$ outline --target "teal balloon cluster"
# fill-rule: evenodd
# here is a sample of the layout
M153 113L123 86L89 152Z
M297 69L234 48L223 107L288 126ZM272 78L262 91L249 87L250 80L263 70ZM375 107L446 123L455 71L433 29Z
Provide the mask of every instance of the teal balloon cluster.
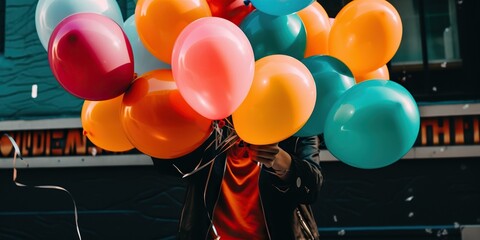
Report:
M353 74L345 64L336 58L326 55L316 55L300 60L309 70L314 78L317 93L315 106L311 115L305 124L295 135L302 137L318 135L324 132L325 122L327 115L335 102L350 88L355 85L355 80Z
M261 11L270 15L278 16L282 15L286 15L297 12L308 6L316 0L251 0L251 2L255 8Z
M324 137L327 149L339 160L354 167L366 169L371 169L384 167L394 163L399 160L411 149L417 138L420 126L420 116L417 104L412 96L404 87L397 83L389 80L380 80L374 79L356 84L343 94L341 98L333 105L326 119Z
M245 17L239 26L247 37L254 51L255 61L266 56L276 54L281 54L288 55L300 60L304 57L306 46L306 32L305 27L301 19L297 14L293 14L278 16L269 15L257 10L254 10Z

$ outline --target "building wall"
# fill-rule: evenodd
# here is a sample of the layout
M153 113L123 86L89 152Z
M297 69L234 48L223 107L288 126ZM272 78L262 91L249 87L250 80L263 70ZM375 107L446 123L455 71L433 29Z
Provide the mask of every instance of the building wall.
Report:
M36 31L35 22L36 0L6 0L4 13L0 12L5 18L5 39L3 53L0 49L0 120L37 119L71 117L79 117L83 100L75 97L63 89L53 75L48 62L47 52L42 46ZM124 20L134 12L135 1L119 0L118 2L123 12ZM38 89L38 93L36 98L32 97L32 85L36 85Z

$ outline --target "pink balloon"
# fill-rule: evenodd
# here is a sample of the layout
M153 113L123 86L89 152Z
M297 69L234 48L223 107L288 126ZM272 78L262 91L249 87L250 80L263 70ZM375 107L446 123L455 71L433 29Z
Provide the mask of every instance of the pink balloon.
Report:
M96 13L78 13L69 16L62 20L55 28L50 38L48 49L48 57L51 69L54 75L63 88L73 95L82 99L97 101L111 99L124 93L134 78L133 52L127 37L120 26L110 18Z
M254 68L255 63L253 50L247 37L237 25L225 19L217 17L204 17L191 23L181 32L174 45L171 65L175 81L181 94L190 106L201 115L212 120L221 119L227 117L233 113L247 96L253 80Z

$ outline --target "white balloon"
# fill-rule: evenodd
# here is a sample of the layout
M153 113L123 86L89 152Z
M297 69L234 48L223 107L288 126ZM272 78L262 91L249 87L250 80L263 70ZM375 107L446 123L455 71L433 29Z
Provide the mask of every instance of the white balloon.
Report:
M123 26L123 17L119 6L116 0L81 0L77 1L71 0L39 0L36 9L35 18L36 30L42 45L43 45L44 49L48 51L48 45L50 37L56 26L65 18L70 15L83 12L97 13L108 17L115 21L119 26Z
M138 34L135 22L135 14L131 15L125 22L123 26L124 31L128 38L130 42L133 51L134 59L134 68L135 72L139 76L149 71L159 69L171 69L170 65L159 60L148 51L143 44Z

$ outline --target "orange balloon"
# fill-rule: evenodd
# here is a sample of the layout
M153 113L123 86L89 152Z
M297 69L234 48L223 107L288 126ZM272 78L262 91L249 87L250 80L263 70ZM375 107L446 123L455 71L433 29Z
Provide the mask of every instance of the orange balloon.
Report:
M200 115L192 108L187 103L181 96L175 83L170 69L164 69L147 72L135 80L129 89L124 95L121 110L121 116L122 124L127 136L132 144L141 152L153 157L164 159L169 159L179 157L187 154L191 152L201 145L208 137L212 131L212 121Z
M166 63L170 64L174 44L181 31L190 23L202 17L212 16L209 6L206 0L138 0L135 10L135 21L139 37L147 50L158 59Z
M250 90L246 98L232 115L234 127L239 137L246 142L259 145L277 143L291 136L295 133L305 124L312 113L315 105L316 97L316 86L312 75L306 66L298 60L292 57L285 55L269 55L256 61L254 79Z
M398 49L402 38L402 24L401 19L397 11L388 1L382 0L362 0L360 1L353 1L344 6L336 16L331 29L328 41L329 55L337 58L347 65L354 75L360 75L377 69L384 65L391 60Z
M390 80L389 71L387 65L384 65L378 69L375 70L362 75L356 76L354 77L356 82L356 83L360 83L360 82L373 79L377 79Z
M120 112L123 95L124 94L112 99L100 101L94 101L86 100L84 101L81 113L81 121L84 133L92 143L101 148L109 151L118 152L127 151L133 149L134 147L128 139L123 129L120 117Z
M328 50L328 40L329 34L331 27L330 19L327 13L323 7L316 1L305 8L296 13L302 20L306 29L306 48L304 58L315 55L327 54Z

